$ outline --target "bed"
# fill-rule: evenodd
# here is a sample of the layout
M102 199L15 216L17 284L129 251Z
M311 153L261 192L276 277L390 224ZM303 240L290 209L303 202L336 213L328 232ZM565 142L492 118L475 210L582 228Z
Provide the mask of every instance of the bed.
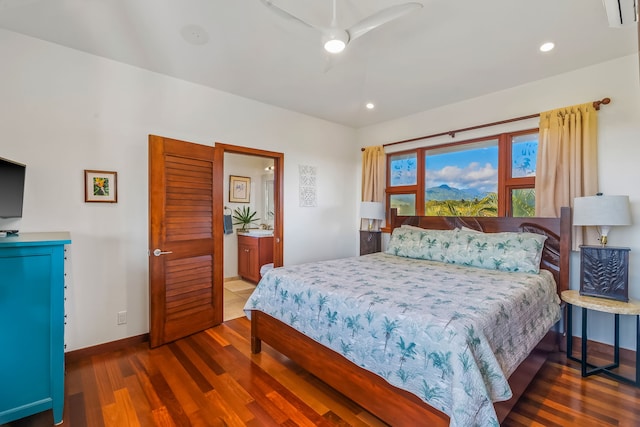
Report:
M554 344L552 327L560 317L560 293L569 286L570 223L569 208L563 208L561 218L413 217L398 216L393 210L389 223L392 234L386 253L306 264L272 270L265 275L245 307L251 322L252 353L260 353L262 340L390 425L496 425L504 419L546 358L545 343ZM509 256L461 258L461 245L472 243L474 252L488 243L497 247L496 238L506 236L511 240L541 247L534 257L519 254L520 243L500 249ZM421 245L406 243L413 239Z

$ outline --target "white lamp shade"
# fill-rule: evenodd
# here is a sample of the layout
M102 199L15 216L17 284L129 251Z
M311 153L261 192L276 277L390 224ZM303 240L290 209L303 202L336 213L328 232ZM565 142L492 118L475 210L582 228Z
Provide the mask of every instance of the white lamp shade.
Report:
M623 226L632 224L629 200L629 196L620 196L616 195L612 196L598 195L596 196L579 197L574 199L573 220L573 225L578 226Z
M377 220L381 220L385 218L384 203L380 202L361 202L360 213L360 217L366 219Z

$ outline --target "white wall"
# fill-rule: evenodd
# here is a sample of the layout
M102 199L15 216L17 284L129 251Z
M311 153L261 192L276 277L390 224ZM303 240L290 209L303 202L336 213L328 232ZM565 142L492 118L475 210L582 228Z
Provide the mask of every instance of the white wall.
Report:
M609 96L612 100L611 104L602 107L599 114L599 185L602 192L609 195L621 194L630 196L634 226L614 228L609 235L609 245L630 247L630 297L640 300L640 185L640 169L638 165L640 154L640 77L637 54L622 58L536 82L399 119L364 128L358 131L358 141L361 146L378 145L536 113L556 108L598 100ZM590 339L612 344L613 316L599 313L590 313L588 335ZM460 134L453 140L458 141L512 130L534 128L538 126L538 119L534 119ZM635 318L624 315L621 321L621 346L635 349ZM571 289L579 289L579 257L577 251L572 255ZM419 142L397 145L389 148L388 152L406 149L425 144ZM449 136L427 140L431 144L453 141ZM580 335L579 325L576 321L575 335Z
M148 134L154 134L209 145L220 142L284 153L284 264L356 255L358 249L356 211L359 194L356 184L360 152L354 146L355 130L143 70L0 29L0 131L0 156L27 164L24 216L19 220L0 220L0 229L18 229L22 231L69 231L72 237L70 283L67 295L68 324L66 331L67 350L77 349L148 332L148 183L147 158ZM118 204L83 203L83 169L118 171ZM298 204L298 165L316 165L318 172L318 208L300 208ZM116 326L116 312L128 310L128 324Z

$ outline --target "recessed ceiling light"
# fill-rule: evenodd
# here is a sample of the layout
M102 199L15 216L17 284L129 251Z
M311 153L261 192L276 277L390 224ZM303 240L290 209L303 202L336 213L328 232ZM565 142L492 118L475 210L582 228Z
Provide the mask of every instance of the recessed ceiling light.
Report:
M366 104L366 108L371 110L372 109L376 108L374 107L376 106L372 103L370 102Z
M540 49L541 52L547 52L551 51L555 47L554 43L550 42L546 42L541 45L539 49Z

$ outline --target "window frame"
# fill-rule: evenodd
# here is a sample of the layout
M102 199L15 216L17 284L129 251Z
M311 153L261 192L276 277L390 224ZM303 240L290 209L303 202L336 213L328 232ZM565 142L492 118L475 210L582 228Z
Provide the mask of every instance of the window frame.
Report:
M457 147L463 145L470 145L485 141L498 140L498 181L497 185L498 217L512 216L511 193L513 189L535 189L535 177L512 177L512 154L513 138L522 135L538 133L538 128L529 129L503 133L461 141L425 146L389 153L386 157L386 174L385 205L389 213L391 195L402 194L416 194L416 216L424 216L425 210L425 192L426 188L425 177L426 170L425 157L428 151L445 149L449 147ZM413 185L391 186L391 160L393 156L412 154L416 152L417 183Z

